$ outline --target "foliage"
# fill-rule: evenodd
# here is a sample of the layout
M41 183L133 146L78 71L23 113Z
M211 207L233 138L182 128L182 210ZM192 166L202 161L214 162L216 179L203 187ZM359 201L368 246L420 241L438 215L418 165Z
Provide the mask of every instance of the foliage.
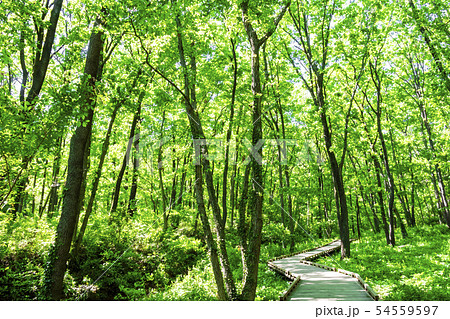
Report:
M258 274L257 300L275 300L287 283L265 268L267 259L321 244L338 236L348 221L351 237L371 238L352 245L352 258L339 263L364 275L386 299L448 299L447 234L441 223L450 227L448 192L450 177L450 95L449 12L444 1L407 1L407 5L370 0L214 1L78 0L64 1L57 25L52 24L51 17L56 1L0 0L0 300L45 299L44 267L54 261L50 248L55 239L58 224L67 221L60 216L71 189L68 156L74 149L82 153L83 168L75 170L81 184L75 206L80 211L69 220L75 234L66 234L67 240L80 238L80 250L71 252L64 283L67 299L122 300L210 300L218 297L207 246L213 243L228 260L239 293L243 285L242 241L253 242L262 255L250 275ZM84 82L90 35L102 30L104 47L96 81L92 94L93 126L86 149L70 147L75 132L85 124L86 111ZM259 136L264 140L261 162L249 174L248 192L244 194L244 174ZM384 228L391 226L411 233L393 248L382 245ZM196 135L204 135L210 166L196 166ZM248 43L253 35L270 35L262 46ZM276 29L273 22L283 5L291 4ZM46 68L38 66L43 51L51 54ZM33 83L43 74L41 88L35 93ZM251 199L263 195L262 206L254 205ZM45 39L54 25L56 35L53 41ZM345 197L349 213L339 214ZM221 234L219 222L228 211ZM380 77L379 88L374 81L375 70ZM414 259L414 263L402 262L401 256ZM389 222L388 211L398 213ZM205 207L205 215L200 215L201 201ZM87 225L85 234L80 231L83 222ZM260 84L262 92L252 92ZM87 209L92 198L91 216Z

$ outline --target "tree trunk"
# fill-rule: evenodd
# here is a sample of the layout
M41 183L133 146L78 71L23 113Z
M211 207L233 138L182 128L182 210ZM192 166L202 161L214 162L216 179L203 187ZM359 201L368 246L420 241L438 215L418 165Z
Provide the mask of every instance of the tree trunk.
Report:
M422 22L417 9L413 1L409 0L409 4L412 10L412 15L418 26L420 32L424 38L427 45L429 49L435 63L439 71L444 84L448 91L450 91L450 80L442 62L441 56L430 38L429 33L426 29Z
M120 193L121 186L123 178L126 168L133 143L133 141L135 138L135 130L137 125L138 119L138 115L139 114L135 113L130 130L129 137L127 144L127 148L123 158L120 170L116 181L113 198L110 210L110 215L112 215L117 209Z
M226 137L226 146L224 167L223 174L223 181L222 204L222 219L223 227L225 228L227 217L227 185L228 179L229 153L229 144L231 139L231 135L233 126L233 122L235 102L236 95L237 79L237 68L236 45L234 40L230 38L233 58L233 80L231 100L229 121L229 125Z
M56 209L58 198L59 179L58 181L61 162L62 150L62 140L63 138L61 137L58 142L58 146L54 160L53 164L52 175L52 181L51 190L48 209L48 218L52 218L52 216Z
M197 160L195 164L196 175L195 186L198 209L205 233L212 266L217 287L219 300L232 300L236 298L236 290L233 277L228 258L225 242L225 235L220 214L220 210L214 188L212 172L209 160L207 159L208 149L206 143L201 143L205 137L199 116L197 112L196 91L195 85L196 67L195 57L191 56L190 70L193 77L192 82L189 78L181 31L181 24L180 17L176 16L178 47L180 62L184 75L184 92L180 90L183 95L186 111L187 112L192 136L195 141L200 141L200 146L194 143L195 155ZM220 257L220 266L218 262L217 246L212 235L204 204L203 193L203 186L202 167L205 177L209 198L212 208L218 242L219 253ZM222 274L221 267L225 275L226 293L224 289L224 279Z
M27 95L26 100L25 116L28 122L27 110L31 110L41 90L46 74L50 60L53 45L58 21L62 6L63 0L54 0L53 7L51 14L44 42L43 35L44 30L41 29L36 37L37 41L36 46L36 55L34 61L31 83L32 83ZM27 178L22 178L17 185L17 193L14 201L15 212L17 213L21 211L25 193L26 186L28 182ZM23 49L20 53L20 58L23 71L23 79L20 92L21 102L24 102L25 87L28 76L28 72L26 68ZM22 165L25 171L31 159L31 155L25 155L22 160ZM21 35L21 41L23 41L22 33Z
M139 125L136 130L137 132L136 137L134 141L134 148L133 169L132 180L129 199L128 206L128 214L131 218L136 211L136 204L137 186L139 170L139 148L140 130ZM137 118L138 124L141 120L141 108L142 102L145 96L145 91L140 92L136 114L137 112Z
M263 187L262 162L262 117L261 109L262 93L260 79L260 48L275 31L285 12L290 5L290 1L284 4L281 10L276 17L273 24L264 36L259 39L256 31L253 27L248 15L248 0L241 2L240 6L242 14L242 21L246 31L252 54L251 65L251 74L252 80L251 87L253 95L252 120L253 127L252 134L252 152L251 163L252 177L251 179L253 186L250 192L250 226L248 236L248 245L246 255L244 261L247 272L244 272L242 295L240 296L245 300L254 300L256 292L261 241L261 234L263 223L262 208L264 188Z
M381 90L381 80L378 74L378 71L374 65L370 62L370 68L373 82L376 88L377 97L376 114L376 119L378 136L380 140L383 156L383 162L387 179L387 183L389 195L388 199L389 199L388 209L389 215L389 242L392 246L396 246L395 245L394 213L395 186L393 177L390 168L388 156L387 149L381 125L381 105L382 101Z
M379 162L378 157L374 154L373 159L374 164L376 171L377 183L378 191L377 189L378 200L380 208L381 218L382 216L383 228L385 233L387 245L388 244L389 246L390 242L389 229L389 225L388 225L385 213L384 205L383 186L381 180L381 166Z
M90 198L86 209L83 221L73 248L73 256L77 256L87 225L89 219L92 212L93 206L98 188L101 176L103 166L104 162L109 146L112 129L116 118L117 113L119 109L122 105L124 101L123 100L117 102L112 112L107 131L102 147L102 151L100 157L98 166L96 171L94 174L94 180L92 186Z
M46 270L46 282L48 290L48 297L54 300L59 300L64 297L63 286L63 280L66 269L66 265L69 255L69 251L75 227L76 219L79 213L80 206L79 205L82 182L86 146L90 138L96 97L95 92L96 81L103 47L103 31L97 30L91 35L84 72L83 88L80 91L83 97L83 102L82 109L86 111L87 115L81 119L81 125L77 127L74 134L71 139L68 166L67 176L63 201L62 213L58 225L54 244L50 251L48 268Z

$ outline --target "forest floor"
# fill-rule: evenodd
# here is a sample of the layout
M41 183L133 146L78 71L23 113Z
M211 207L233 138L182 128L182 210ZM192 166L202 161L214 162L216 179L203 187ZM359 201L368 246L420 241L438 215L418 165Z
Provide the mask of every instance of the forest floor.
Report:
M195 236L182 228L162 234L158 229L148 230L144 220L130 222L125 225L111 225L106 228L100 219L91 226L91 230L86 236L78 261L70 264L65 279L67 300L215 300L215 284L201 232ZM409 237L403 240L398 233L397 247L386 246L383 234L370 235L352 244L352 255L351 259L339 260L336 255L321 259L316 262L359 273L364 280L370 284L383 300L450 300L450 232L444 225L417 227L409 231ZM20 220L0 219L0 300L41 300L45 284L43 280L47 255L53 239L57 222L23 216ZM278 300L281 293L289 287L289 282L268 268L267 261L272 258L289 253L289 249L282 244L288 232L273 224L264 228L256 300ZM231 232L227 237L229 256L238 288L242 279L241 256L236 239L238 235ZM331 239L322 239L315 242L304 238L297 240L295 252L326 244ZM85 294L88 286L97 292ZM146 236L138 237L144 228Z

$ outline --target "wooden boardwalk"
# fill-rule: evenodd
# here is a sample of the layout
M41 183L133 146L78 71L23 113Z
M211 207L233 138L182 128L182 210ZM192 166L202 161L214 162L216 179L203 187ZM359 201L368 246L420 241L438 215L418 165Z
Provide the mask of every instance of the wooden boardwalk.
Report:
M294 281L290 288L280 299L285 300L308 301L368 301L377 300L378 296L357 274L316 264L309 261L324 255L340 249L340 241L335 241L324 246L290 256L280 257L269 261L269 267Z

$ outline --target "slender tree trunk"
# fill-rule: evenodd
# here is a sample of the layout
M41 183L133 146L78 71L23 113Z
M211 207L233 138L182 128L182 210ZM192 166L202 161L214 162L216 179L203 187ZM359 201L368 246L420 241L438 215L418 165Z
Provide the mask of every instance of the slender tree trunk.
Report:
M436 155L435 144L432 135L432 130L428 120L426 109L422 102L422 94L420 90L415 86L416 90L416 94L418 99L417 104L419 108L423 124L422 129L422 135L423 133L423 126L425 126L427 134L428 142L424 141L426 148L430 150L432 159L435 161L434 169L437 179L433 175L432 178L434 188L438 195L438 202L446 221L448 227L450 227L450 214L447 197L441 170L440 166L436 159Z
M294 226L294 221L292 201L292 197L290 191L290 177L288 167L285 163L284 168L284 172L285 184L288 191L287 197L288 211L289 217L290 245L290 252L293 252L295 247ZM282 135L283 137L283 153L286 158L287 156L286 133L284 117L283 111L281 106L281 102L279 98L277 98L278 110L280 115Z
M98 166L96 171L94 174L94 180L92 186L91 193L82 224L75 242L73 250L73 256L77 256L90 216L92 212L93 206L98 188L101 176L103 165L108 151L112 129L119 109L122 105L124 101L123 100L117 101L112 113L110 119L107 131L102 147L102 151L100 157Z
M61 163L62 149L62 137L61 137L58 142L58 149L57 149L53 164L52 175L52 181L51 190L48 209L48 218L52 218L52 216L56 209L58 198L58 194L59 182L58 180Z
M381 166L379 162L378 157L374 154L373 159L374 165L376 170L377 184L378 190L377 192L379 205L380 207L380 211L382 219L384 232L386 237L386 241L388 245L390 244L389 227L386 217L385 212L384 205L383 186L381 180Z
M120 170L116 181L113 198L110 210L110 216L117 210L119 199L121 186L123 178L126 168L133 143L133 141L135 138L135 131L137 124L138 120L138 116L137 111L133 118L132 124L130 129L129 138L127 142L127 148L123 158Z
M140 129L138 124L136 136L134 143L134 148L133 169L132 180L129 199L128 206L128 215L132 217L136 211L136 200L138 180L139 170L139 149ZM141 121L141 107L143 99L145 96L145 91L142 91L139 97L137 109L137 113L138 123Z
M47 174L47 168L48 160L46 160L45 165L43 177L42 187L41 192L41 197L39 203L39 217L40 219L44 210L45 205L44 204L44 199L46 182Z
M230 202L231 208L230 225L232 229L234 225L234 214L236 203L235 205L236 200L236 196L237 192L235 190L236 181L237 177L237 174L239 174L236 162L232 165L234 166L233 174L231 179L230 194ZM236 157L235 162L237 159L237 154Z
M233 80L231 100L229 121L229 125L226 137L226 146L224 167L223 176L222 209L223 227L225 228L227 217L227 191L229 158L229 144L231 139L231 135L233 126L234 111L236 95L237 81L237 74L238 70L236 52L236 44L234 40L230 38L233 58Z
M186 172L187 174L186 166L187 162L187 158L185 155L183 162L183 170L181 179L179 196L177 200L177 206L181 206L182 202L182 198L184 193L184 188L186 181Z
M158 167L159 185L159 189L161 194L162 204L161 211L162 209L163 219L163 231L166 231L168 227L168 213L166 209L167 205L167 199L165 191L164 183L163 178L163 172L162 153L162 149L164 137L164 135L165 111L163 111L163 112L160 131L160 138L158 150Z
M50 59L60 13L62 6L63 0L55 0L52 9L48 27L45 38L45 42L43 37L44 31L42 27L38 30L36 48L36 55L34 61L31 83L31 85L26 98L25 117L28 122L28 117L27 112L32 109L33 104L34 105L43 85ZM14 201L15 212L17 213L21 211L25 193L26 186L29 181L25 178L21 179L17 185L17 194ZM23 79L20 94L21 102L24 102L25 88L28 76L28 72L25 64L24 51L21 49L20 56L21 64L23 71ZM22 165L25 171L31 160L31 155L25 155L22 159ZM22 33L21 34L21 42L24 41ZM41 18L45 19L45 15Z
M239 217L238 224L238 231L240 239L240 245L241 255L243 267L243 272L247 272L249 270L246 268L245 257L245 253L247 252L248 242L247 244L248 228L246 222L246 214L248 203L248 190L249 178L251 169L251 165L247 165L245 169L243 180L243 184L241 194L241 198L239 203L238 212Z
M232 300L236 298L236 290L232 273L228 258L225 242L225 237L224 230L222 226L222 219L213 183L212 169L209 160L207 159L208 149L204 142L197 146L194 142L195 154L197 160L195 164L196 175L195 186L198 209L205 234L216 284L218 288L218 298L221 300ZM206 139L201 124L200 118L197 112L196 91L196 64L195 57L191 55L190 68L192 76L192 82L188 74L188 69L185 56L181 30L182 30L180 18L178 15L176 18L177 29L178 49L180 58L180 62L184 75L184 92L180 90L183 96L192 134L194 141L201 141ZM218 250L220 257L220 265L218 261L217 246L211 232L203 198L203 179L202 168L205 176L208 194L212 208L218 243ZM224 282L225 281L226 291L224 289ZM221 267L224 273L223 277Z
M426 20L421 18L418 11L413 1L414 0L409 0L409 4L412 11L412 15L419 28L419 30L424 38L427 45L429 49L435 63L438 69L445 86L449 92L450 90L450 79L443 65L441 56L432 40L430 39L429 32L424 26L422 21Z
M396 193L399 200L403 209L408 226L412 226L412 220L410 212L410 208L408 203L408 199L406 193L406 192L402 183L398 183L400 184L399 187L401 191L402 189L404 194L405 192L405 196L402 196L398 190L394 189L395 193ZM395 147L392 131L392 129L389 129L389 136L391 144L392 152L394 162L398 167L400 164L396 155L396 145ZM404 175L400 172L400 179L403 183L405 180Z
M362 238L361 237L361 233L360 226L361 222L360 217L360 210L359 199L357 195L356 197L356 213L357 225L357 229L358 239Z
M412 183L411 190L411 210L412 226L414 227L416 226L415 207L415 187L414 172L415 171L411 170L411 179Z
M35 208L36 203L35 196L33 196L32 203L31 217L32 216L34 216ZM34 189L36 188L37 176L37 170L34 175L33 188Z
M373 82L376 88L377 95L376 116L376 120L378 136L380 140L383 157L383 162L387 179L388 190L389 194L388 196L389 228L389 243L393 246L395 246L395 242L394 215L395 214L394 210L395 188L394 179L390 169L388 154L383 132L381 124L381 105L382 101L381 90L381 80L378 74L378 71L374 65L370 62L370 68Z

